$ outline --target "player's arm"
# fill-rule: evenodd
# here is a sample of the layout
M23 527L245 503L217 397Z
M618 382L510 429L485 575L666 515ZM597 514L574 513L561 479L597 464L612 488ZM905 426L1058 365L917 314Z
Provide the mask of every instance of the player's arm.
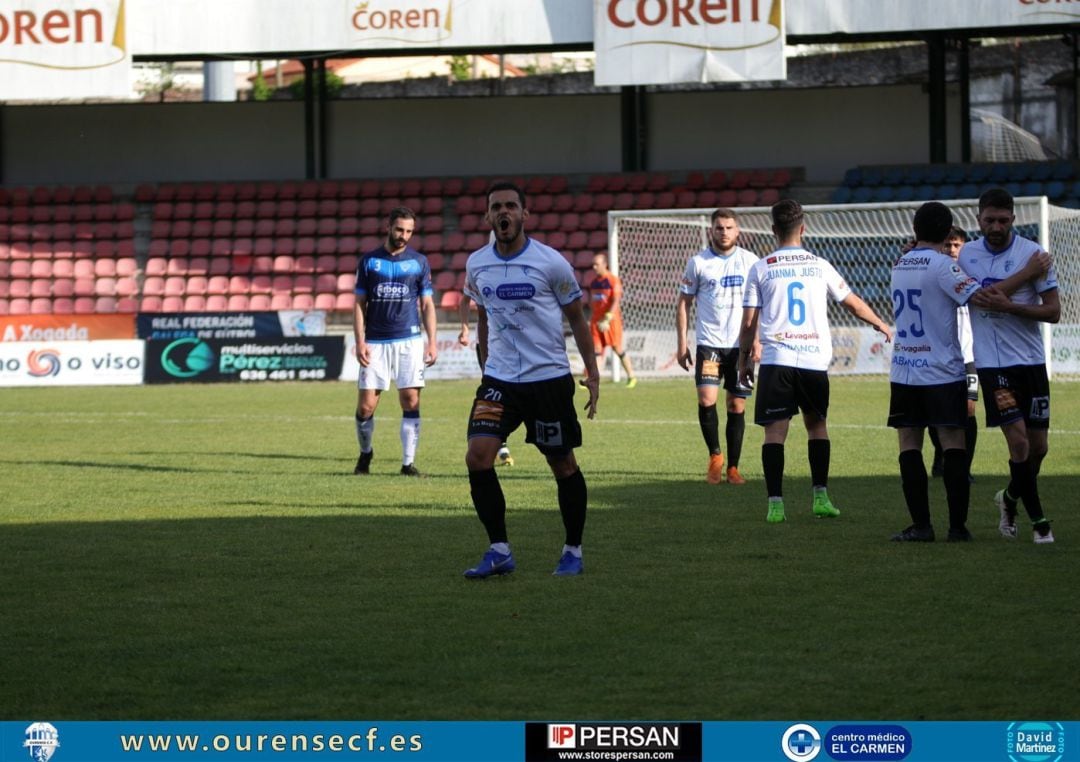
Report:
M689 320L690 301L695 297L680 293L678 298L676 314L677 348L676 358L680 366L685 370L689 370L693 363L693 359L688 348L687 335Z
M436 361L438 356L437 337L437 315L434 300L431 294L421 296L420 302L422 319L427 339L424 361L427 366L433 365Z
M365 318L366 310L366 297L358 294L355 298L354 315L354 326L355 348L356 356L358 361L362 366L367 367L370 361L370 349L367 344L365 339L366 333Z
M488 323L486 310L481 304L477 303L478 312L477 325L477 353L478 361L482 369L486 366L486 362L488 355Z
M471 299L463 294L458 309L460 324L460 329L458 337L458 343L463 346L468 346L470 329L469 324Z
M586 369L585 385L589 391L589 400L585 408L588 412L588 419L595 418L599 391L599 376L590 327L584 313L581 300L578 299L563 307L562 310L568 321L579 352L584 362Z
M885 336L886 342L891 342L892 336L892 328L882 320L864 300L856 294L852 292L840 302L853 316L874 328Z
M973 296L971 302L977 308L1010 314L1039 322L1056 323L1060 320L1060 306L1059 293L1057 288L1050 289L1039 294L1042 301L1038 304L1019 304L1009 299L1005 294L998 290L996 285L991 288L982 289Z
M756 351L755 346L758 342L758 328L760 313L760 307L744 307L742 320L740 328L739 345L738 377L739 383L747 387L752 387L754 382L754 363L760 356L760 344Z

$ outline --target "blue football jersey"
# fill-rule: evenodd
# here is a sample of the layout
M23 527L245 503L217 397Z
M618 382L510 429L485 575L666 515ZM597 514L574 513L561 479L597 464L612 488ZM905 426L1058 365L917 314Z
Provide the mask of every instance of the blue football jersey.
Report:
M430 267L425 256L410 248L397 255L390 254L383 246L364 255L358 265L355 288L356 296L366 298L365 337L368 342L388 342L412 338L420 335L422 328L419 304L420 297L433 295Z

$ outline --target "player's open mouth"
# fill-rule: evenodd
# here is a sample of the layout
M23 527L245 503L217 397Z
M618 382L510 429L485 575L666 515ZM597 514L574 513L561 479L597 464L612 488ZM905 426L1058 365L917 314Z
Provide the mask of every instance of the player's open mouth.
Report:
M506 232L510 227L510 220L507 218L501 218L498 222L498 226L501 232Z

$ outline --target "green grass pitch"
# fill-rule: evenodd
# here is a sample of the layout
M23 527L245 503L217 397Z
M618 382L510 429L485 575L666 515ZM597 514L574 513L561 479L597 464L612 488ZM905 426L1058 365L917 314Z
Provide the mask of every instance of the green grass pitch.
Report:
M900 545L887 540L908 523L899 484L895 433L884 427L888 389L885 378L833 378L831 496L843 515L832 521L812 518L805 435L796 421L787 445L786 524L766 525L758 426L748 425L742 464L747 486L708 485L692 380L644 381L634 390L604 384L597 421L583 421L585 445L577 452L590 489L583 578L551 578L563 540L550 471L518 431L510 441L517 466L500 469L518 572L506 578L467 583L460 573L479 558L487 542L471 506L463 462L465 422L475 382L432 382L423 394L419 481L400 477L397 394L386 395L378 414L372 476L355 478L354 388L346 383L5 390L0 395L2 495L0 502L1 716L58 719L817 719L1080 719L1077 580L1080 571L1080 385L1054 383L1050 447L1040 489L1059 542L1035 547L1026 521L1016 543L999 538L991 495L1005 483L1007 451L999 431L981 429L973 484L970 544ZM946 528L943 487L934 479L931 496L939 538Z

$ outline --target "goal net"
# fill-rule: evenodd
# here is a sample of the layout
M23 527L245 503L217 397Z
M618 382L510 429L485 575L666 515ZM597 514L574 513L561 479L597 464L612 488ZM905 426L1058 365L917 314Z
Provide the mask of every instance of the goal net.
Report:
M685 375L676 362L675 317L679 282L689 257L706 246L712 209L699 210L612 211L608 215L610 265L623 281L624 293L621 305L625 327L625 344L637 373L643 376ZM921 202L882 204L823 205L806 207L805 247L832 263L854 289L878 314L891 322L892 305L889 293L891 266L904 242L910 240L913 215ZM1021 235L1039 241L1052 255L1060 284L1061 318L1058 324L1044 328L1050 370L1055 378L1080 378L1080 210L1054 207L1041 197L1016 199L1016 231ZM833 330L834 354L832 374L887 373L892 352L881 336L831 301L829 315ZM739 244L762 257L775 248L768 207L738 208ZM957 225L968 231L969 237L977 236L977 200L945 201L953 210ZM694 340L691 319L690 344Z

